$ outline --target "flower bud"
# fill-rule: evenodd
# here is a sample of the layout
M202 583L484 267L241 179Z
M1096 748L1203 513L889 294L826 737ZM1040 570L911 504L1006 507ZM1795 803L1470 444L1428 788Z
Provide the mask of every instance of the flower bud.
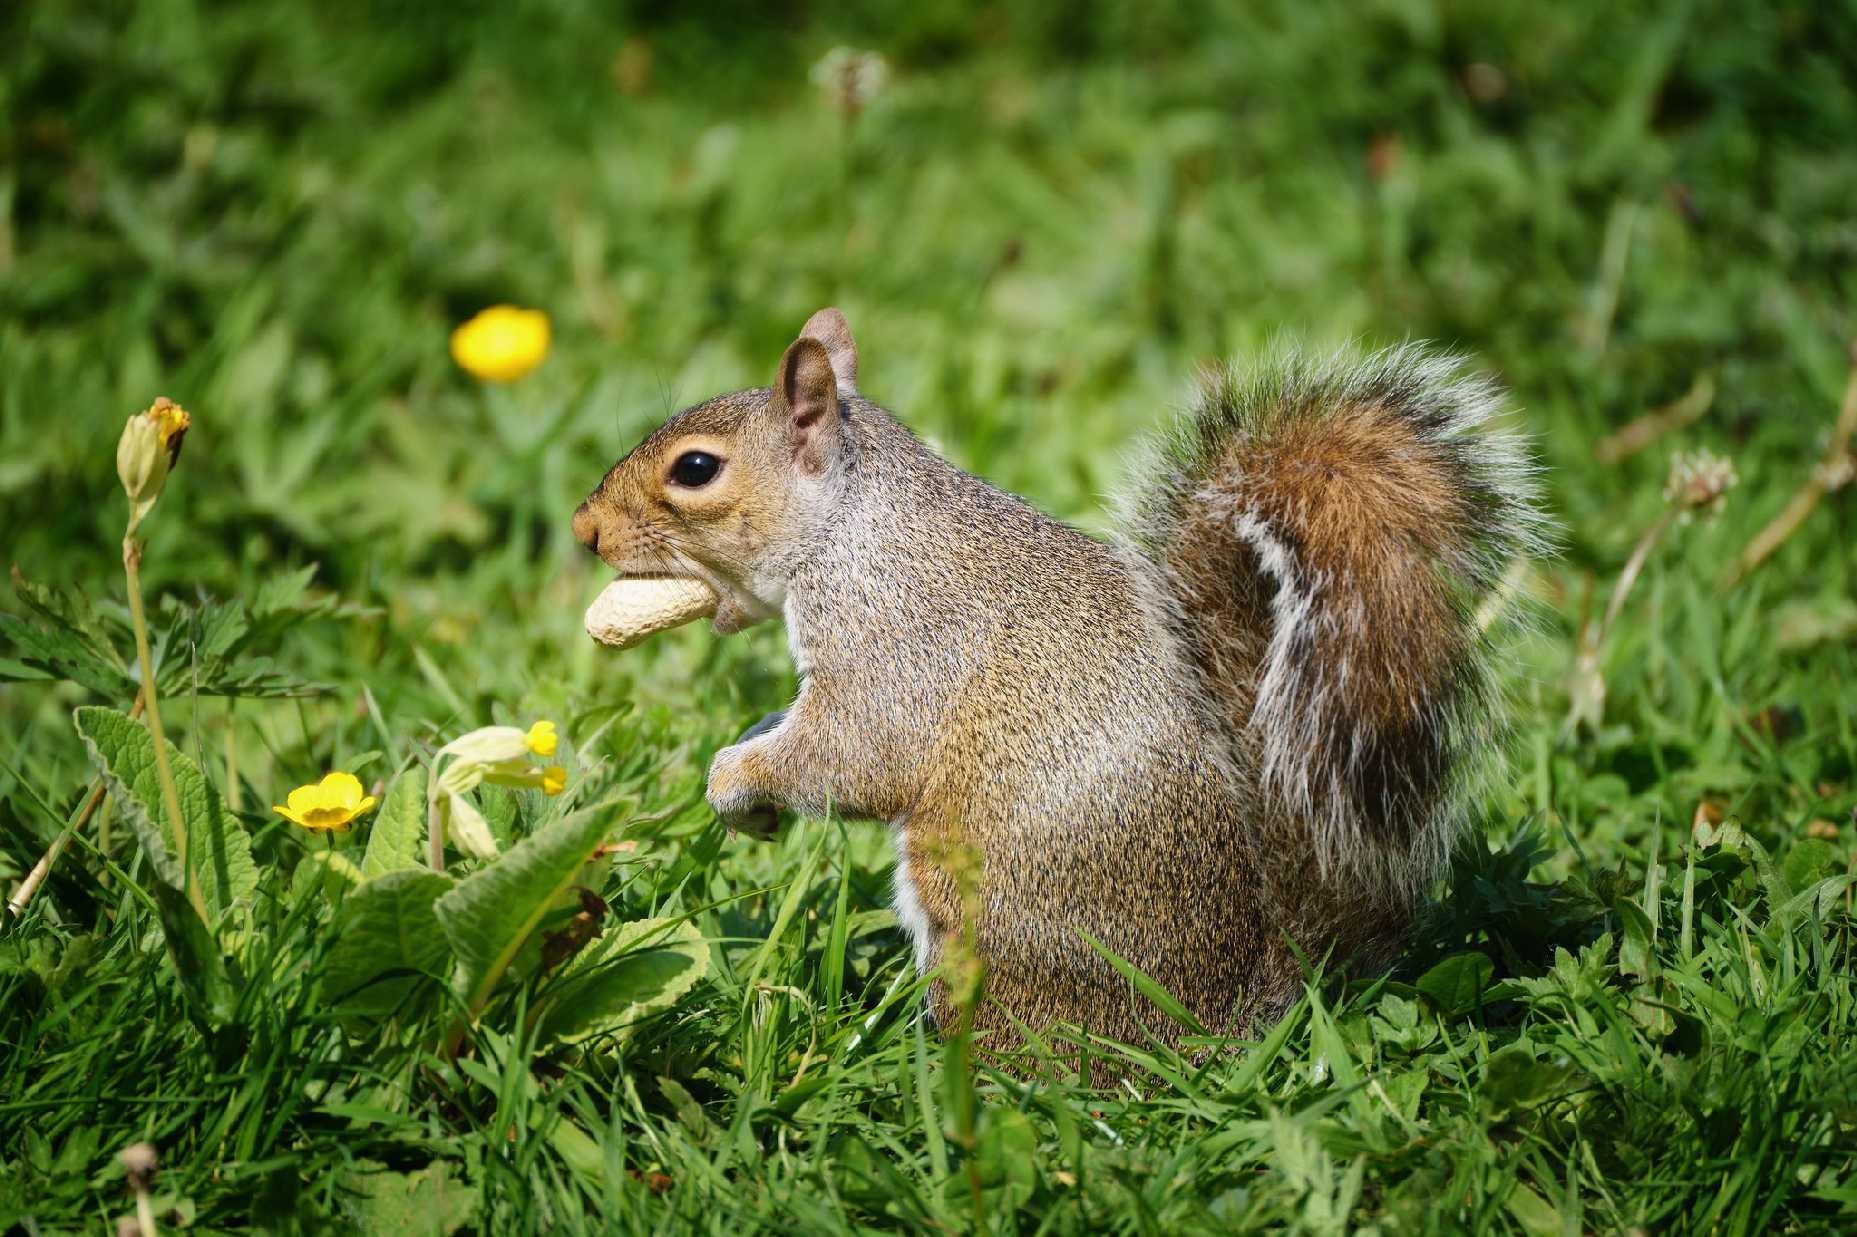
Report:
M447 788L441 788L437 803L438 811L443 813L443 828L451 843L468 856L483 861L493 861L499 856L499 849L486 819L465 797Z
M191 423L189 413L166 397L159 397L148 410L128 417L117 448L117 470L131 507L128 531L132 532L152 508L162 493L168 473L177 461L184 436Z

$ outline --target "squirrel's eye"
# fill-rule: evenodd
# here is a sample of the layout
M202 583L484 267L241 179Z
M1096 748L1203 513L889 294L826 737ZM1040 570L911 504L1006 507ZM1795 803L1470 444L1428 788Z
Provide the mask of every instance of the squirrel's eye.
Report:
M670 472L670 480L681 487L696 488L709 484L719 472L723 462L720 458L703 451L690 451L679 456L672 465Z

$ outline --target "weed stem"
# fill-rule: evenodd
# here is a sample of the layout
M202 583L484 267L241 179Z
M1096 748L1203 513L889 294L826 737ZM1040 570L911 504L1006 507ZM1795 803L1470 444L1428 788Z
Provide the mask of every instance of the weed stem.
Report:
M53 866L73 837L86 826L101 804L105 796L103 780L100 776L93 780L85 804L73 822L61 832L28 873L8 902L8 910L15 916L22 915ZM144 695L139 690L128 716L133 720L141 715L143 708Z
M1794 534L1815 509L1825 493L1836 487L1839 466L1843 463L1853 435L1857 430L1857 340L1851 344L1851 367L1838 418L1821 461L1784 509L1751 540L1722 580L1722 588L1731 588L1743 581Z

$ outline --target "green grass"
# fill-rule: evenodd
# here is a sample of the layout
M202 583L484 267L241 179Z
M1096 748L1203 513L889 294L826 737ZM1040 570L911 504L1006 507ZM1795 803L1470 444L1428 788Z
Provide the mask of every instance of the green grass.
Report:
M179 469L144 532L168 734L235 805L261 875L233 960L245 979L215 1007L176 978L138 840L114 806L80 835L24 918L0 926L0 1232L96 1232L133 1207L115 1153L143 1138L160 1148L159 1206L203 1230L390 1231L396 1215L486 1232L667 1230L1823 1232L1857 1224L1857 1015L1849 874L1857 787L1857 506L1839 490L1743 585L1717 583L1740 549L1806 480L1829 435L1857 334L1857 7L1829 3L1081 5L732 5L708 27L658 5L400 6L48 0L0 9L0 529L23 578L87 594L104 637L129 658L113 448L125 416L167 393L196 416ZM1095 530L1127 447L1181 404L1196 364L1295 338L1441 339L1508 383L1545 462L1565 552L1530 572L1542 628L1513 658L1514 755L1406 961L1384 982L1322 982L1248 1052L1150 1061L1172 1084L1091 1091L1073 1077L972 1073L922 1023L878 828L807 820L771 844L721 836L700 800L706 758L795 686L778 629L723 641L692 627L621 655L593 648L578 623L604 572L571 539L567 517L612 460L666 413L722 389L761 383L808 312L840 305L859 334L864 388L965 466ZM677 1005L577 1054L535 1042L546 979L505 985L455 1063L438 1056L443 1008L350 1037L319 980L336 935L304 834L265 809L332 767L375 781L472 725L558 720L581 802L629 794L646 814L602 888L617 921L685 917L709 943L709 975ZM92 775L72 707L128 704L134 687L110 677L0 685L0 881L10 888L83 803ZM1733 460L1741 478L1717 516L1662 538L1599 654L1606 704L1598 727L1566 728L1578 632L1660 512L1669 458L1704 447ZM543 368L507 390L481 390L447 358L450 327L502 299L546 308L557 340ZM885 50L893 80L863 115L840 117L806 75L836 42ZM1613 464L1594 443L1705 383L1695 421ZM263 617L227 666L208 656L217 601ZM1690 828L1705 801L1739 830L1705 848ZM549 810L528 795L494 801L520 833ZM0 673L30 674L16 638Z

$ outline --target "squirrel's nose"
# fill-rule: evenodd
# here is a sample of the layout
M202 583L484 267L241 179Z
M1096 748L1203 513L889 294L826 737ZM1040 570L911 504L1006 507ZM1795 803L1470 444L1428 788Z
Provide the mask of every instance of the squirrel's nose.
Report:
M600 522L588 504L583 503L576 511L572 520L572 530L577 540L589 550L597 554L599 549L600 535Z

